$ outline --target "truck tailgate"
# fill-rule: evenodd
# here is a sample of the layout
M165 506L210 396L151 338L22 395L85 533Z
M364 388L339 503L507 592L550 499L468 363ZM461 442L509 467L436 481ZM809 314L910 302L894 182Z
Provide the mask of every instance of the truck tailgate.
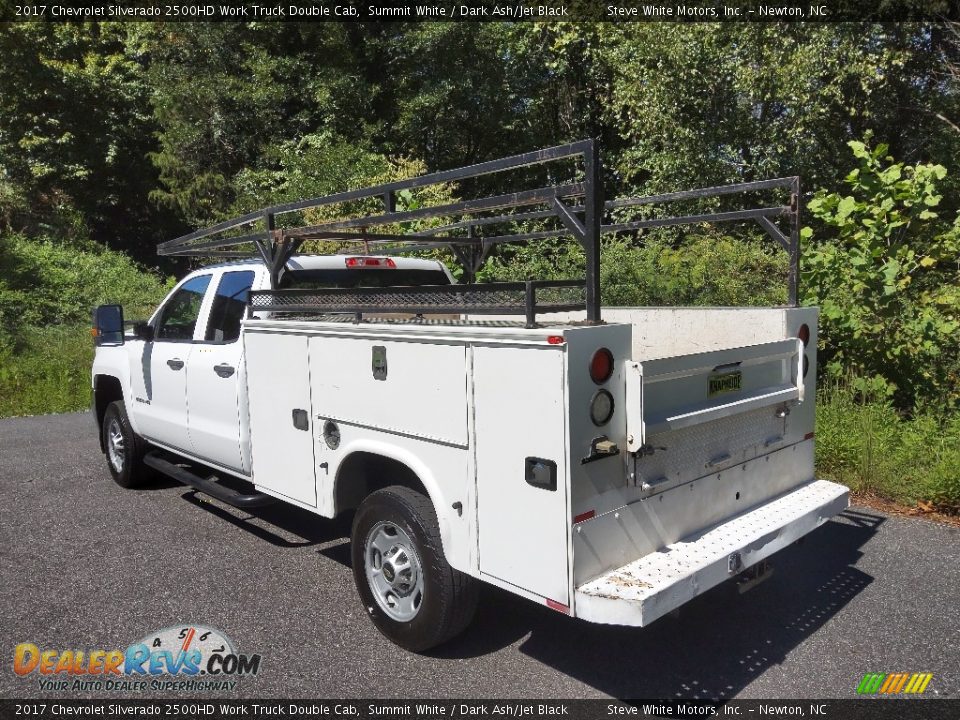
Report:
M798 338L741 347L639 362L627 362L626 374L628 450L634 452L640 450L650 436L686 428L781 403L802 401L804 390L802 379L803 346Z
M579 586L575 593L575 616L594 622L638 626L646 625L709 589L792 543L847 507L849 491L846 487L821 479L801 485L776 498L681 539Z

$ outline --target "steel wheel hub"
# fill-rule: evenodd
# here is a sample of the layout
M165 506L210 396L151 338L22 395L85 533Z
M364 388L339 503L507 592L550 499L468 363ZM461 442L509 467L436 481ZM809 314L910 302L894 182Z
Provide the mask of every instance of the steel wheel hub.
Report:
M114 470L119 473L123 471L125 452L125 446L123 434L118 419L112 418L108 426L107 433L107 447L109 460Z
M414 548L414 543L402 529L390 522L380 522L371 529L365 542L365 571L368 584L378 605L390 618L400 622L409 622L418 614L423 598L423 576L420 560Z

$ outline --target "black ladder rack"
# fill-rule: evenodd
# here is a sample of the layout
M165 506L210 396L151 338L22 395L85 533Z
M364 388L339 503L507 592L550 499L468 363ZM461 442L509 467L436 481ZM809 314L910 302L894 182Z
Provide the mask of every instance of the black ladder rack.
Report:
M272 290L251 293L251 311L334 313L436 313L523 314L529 326L535 322L536 313L585 309L587 323L600 323L600 234L626 232L647 228L703 223L755 221L789 253L788 294L790 305L798 304L800 185L797 176L696 189L645 197L630 197L604 202L598 145L590 139L404 180L269 207L213 225L157 246L159 255L235 258L259 255L270 270ZM447 247L464 269L466 284L431 288L376 288L321 290L278 290L280 277L289 259L309 240L349 241L362 244L363 252L390 255ZM583 280L475 284L476 274L495 245L570 236L585 249L585 274ZM603 225L604 212L778 188L789 190L790 203L729 211L667 217L650 217ZM399 192L510 172L529 178L511 192L428 207L397 209ZM295 212L373 199L382 205L381 211L358 213L308 226L277 227L277 218ZM373 227L439 219L443 225L407 233L371 232ZM530 167L544 167L552 183L530 189ZM516 230L525 222L555 220L554 229ZM510 233L482 235L483 228L510 225ZM773 220L786 216L790 229L782 230Z

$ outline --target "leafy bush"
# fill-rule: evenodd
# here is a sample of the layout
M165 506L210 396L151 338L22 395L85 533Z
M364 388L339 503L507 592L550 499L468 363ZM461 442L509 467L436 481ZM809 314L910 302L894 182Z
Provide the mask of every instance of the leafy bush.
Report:
M602 269L603 298L606 305L676 305L717 306L778 305L786 302L787 259L784 254L757 242L719 235L695 235L688 238L676 248L662 240L655 240L638 248L632 247L624 241L615 241L606 246L607 257Z
M31 240L19 235L0 235L0 416L70 411L84 408L89 404L90 376L93 346L89 331L92 308L101 303L116 302L123 304L127 318L144 317L157 305L172 283L140 268L124 254L101 249L91 242L79 247L55 244L48 240Z
M92 307L103 303L118 302L124 305L125 315L130 318L146 316L173 283L143 269L124 254L102 249L91 243L81 248L56 244L49 240L32 240L19 235L0 235L0 333L17 338L24 327L32 326L67 325L90 321Z
M718 235L689 237L677 246L663 239L653 239L640 246L622 238L604 241L601 253L601 293L604 305L620 306L711 305L776 305L785 303L787 263L785 255L774 251L757 242ZM571 279L584 276L584 257L582 249L575 243L554 243L540 242L512 248L491 259L480 279L521 280L535 278Z
M940 218L935 209L942 200L936 186L947 176L944 166L928 164L912 166L892 162L883 143L871 150L863 142L850 142L850 146L860 165L845 178L851 194L818 192L807 208L823 227L818 236L808 227L802 231L808 246L803 259L804 302L821 306L820 336L822 365L831 378L853 372L862 391L870 387L895 400L900 408L933 407L945 410L960 405L960 274L956 258L960 248L960 214L952 224Z
M229 214L238 215L269 205L334 194L342 191L392 182L427 174L427 167L422 161L406 158L395 158L367 151L338 139L326 132L307 135L295 141L284 140L268 148L259 167L240 171L232 181L238 197ZM366 214L375 215L383 212L383 198L374 197L359 201L326 205L277 217L279 223L313 225L342 218ZM395 195L396 210L411 210L454 202L456 186L451 183L398 191ZM429 220L379 225L370 230L375 233L392 234L410 233L446 223L438 218ZM348 247L358 248L357 242L324 241L310 240L303 245L301 253L331 254ZM458 275L460 269L452 261L452 254L445 248L424 252L419 255L442 260Z

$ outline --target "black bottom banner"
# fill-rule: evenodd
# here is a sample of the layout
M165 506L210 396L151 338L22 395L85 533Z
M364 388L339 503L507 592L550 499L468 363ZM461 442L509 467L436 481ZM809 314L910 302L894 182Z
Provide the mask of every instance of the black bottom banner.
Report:
M852 718L952 720L960 716L960 699L791 700L668 701L650 700L386 700L240 700L236 699L164 700L5 700L0 700L0 718L82 717L122 718L137 717L214 718L255 717L324 718L380 718L391 720L402 718L569 718L592 720L612 718L754 718L784 717L846 720Z

